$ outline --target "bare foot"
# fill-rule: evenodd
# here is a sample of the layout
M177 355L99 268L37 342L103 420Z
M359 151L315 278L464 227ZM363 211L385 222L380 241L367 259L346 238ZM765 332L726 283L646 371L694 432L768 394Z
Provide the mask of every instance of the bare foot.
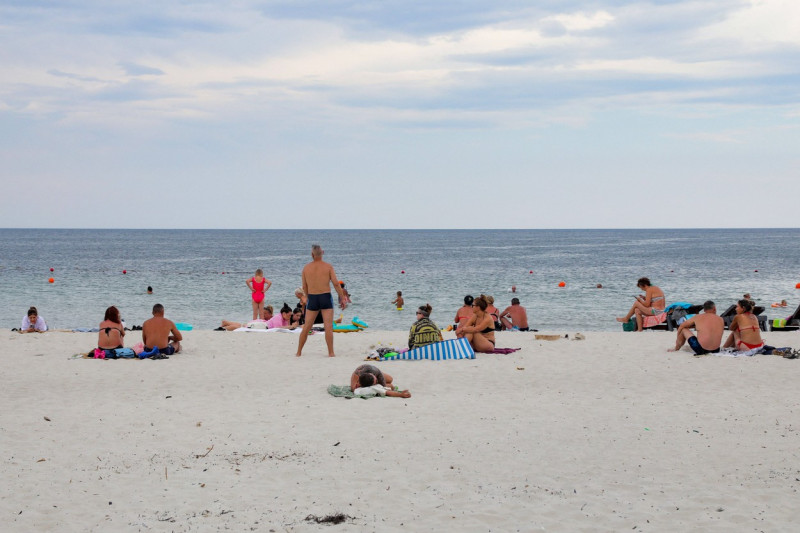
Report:
M329 357L335 357L335 354L329 354Z
M623 317L618 317L617 316L616 321L623 323L627 322L630 320Z
M667 352L675 352L678 350L675 348L671 348L673 349L667 349Z
M300 357L301 355L301 353L297 353L296 356L296 357Z

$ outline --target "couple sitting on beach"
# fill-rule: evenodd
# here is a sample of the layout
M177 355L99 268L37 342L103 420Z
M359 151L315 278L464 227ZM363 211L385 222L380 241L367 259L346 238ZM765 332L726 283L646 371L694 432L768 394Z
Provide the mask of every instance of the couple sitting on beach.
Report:
M152 310L153 318L146 320L142 325L142 341L144 345L144 353L149 353L161 355L171 355L180 351L182 335L173 322L164 317L164 306L160 304L155 304ZM104 320L100 323L97 346L98 350L106 351L122 349L125 332L119 311L114 305L106 309Z
M678 351L687 341L696 355L719 352L725 325L723 319L716 314L716 308L714 302L709 300L703 304L703 313L685 321L678 327L675 347L667 351ZM757 318L752 313L753 303L749 300L744 299L738 301L736 308L736 314L730 326L731 332L722 348L734 348L738 351L746 351L755 350L764 347ZM698 332L693 332L691 328L695 328Z

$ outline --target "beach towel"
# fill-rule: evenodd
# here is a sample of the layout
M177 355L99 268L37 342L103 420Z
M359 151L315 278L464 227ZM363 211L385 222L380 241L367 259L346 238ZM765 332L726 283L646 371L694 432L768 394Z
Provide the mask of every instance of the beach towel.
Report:
M263 329L259 329L243 327L232 330L234 332L247 332L270 333L280 332L283 333L300 333L302 328L289 329L283 328Z
M350 390L350 385L338 385L330 384L327 390L330 395L337 397L342 397L348 399L359 398L363 399L367 399L378 396L377 392L367 395L358 395ZM357 391L361 391L363 389L356 389Z
M393 357L384 359L388 361L401 359L406 360L419 360L426 359L430 360L471 359L475 359L475 353L467 338L459 338L457 339L449 340L430 344L400 353Z
M496 348L490 353L497 354L509 354L521 350L521 348Z
M666 321L667 316L667 312L663 312L656 315L649 315L643 317L643 328L647 328L651 327L656 326Z

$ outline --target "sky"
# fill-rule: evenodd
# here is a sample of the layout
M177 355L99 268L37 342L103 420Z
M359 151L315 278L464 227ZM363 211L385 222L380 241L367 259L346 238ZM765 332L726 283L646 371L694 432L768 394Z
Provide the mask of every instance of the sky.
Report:
M558 1L370 0L228 1L0 0L0 227L131 228L639 228L800 227L800 3L795 0Z

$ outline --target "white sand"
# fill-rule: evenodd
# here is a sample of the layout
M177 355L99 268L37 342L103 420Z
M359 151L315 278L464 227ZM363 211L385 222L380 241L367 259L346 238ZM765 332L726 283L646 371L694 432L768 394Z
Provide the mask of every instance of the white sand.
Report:
M346 384L372 343L405 344L406 332L369 332L335 335L338 358L327 359L322 334L310 338L303 358L293 357L298 336L198 331L185 333L185 352L163 361L99 361L68 358L94 344L96 333L20 334L0 331L2 366L0 441L3 456L0 507L4 531L397 531L795 531L800 525L800 422L799 361L767 355L739 359L665 352L673 342L673 333L586 333L586 341L535 341L532 333L498 333L498 346L524 348L513 355L482 355L472 361L401 361L377 363L414 397L345 400L327 395L328 384ZM767 333L770 345L800 347L800 333ZM307 523L307 515L324 516L339 513L353 517L340 526ZM125 345L141 340L138 332L130 332Z

